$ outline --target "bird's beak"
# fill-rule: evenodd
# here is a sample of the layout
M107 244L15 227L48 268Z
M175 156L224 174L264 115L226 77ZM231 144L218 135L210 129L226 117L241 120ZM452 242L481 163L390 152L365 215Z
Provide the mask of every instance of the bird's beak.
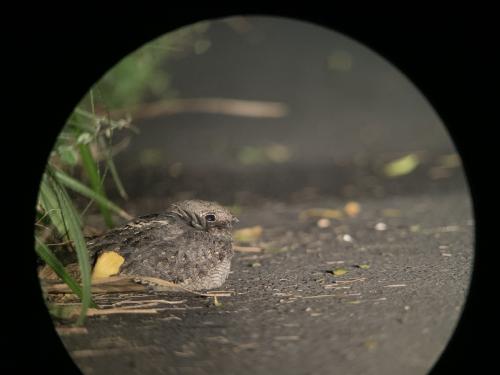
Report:
M232 221L233 224L235 224L239 223L239 219L237 217L233 216Z

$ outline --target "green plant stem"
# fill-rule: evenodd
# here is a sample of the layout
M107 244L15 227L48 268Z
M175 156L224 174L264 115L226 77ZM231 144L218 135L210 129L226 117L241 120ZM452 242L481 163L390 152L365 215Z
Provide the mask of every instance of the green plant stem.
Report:
M80 144L79 147L83 167L86 173L89 178L92 189L96 193L100 195L106 199L106 196L99 173L96 163L87 144ZM113 227L113 222L109 208L105 205L99 202L97 202L106 224L109 228Z
M104 205L109 209L113 211L123 218L127 220L131 220L132 216L122 209L113 203L108 199L97 193L77 180L71 177L65 173L59 170L54 170L54 175L61 184L71 189L80 194L94 200L99 204Z

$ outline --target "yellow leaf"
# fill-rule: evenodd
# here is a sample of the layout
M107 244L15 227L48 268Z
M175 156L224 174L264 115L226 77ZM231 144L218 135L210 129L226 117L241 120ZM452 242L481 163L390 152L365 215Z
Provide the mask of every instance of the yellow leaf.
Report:
M400 158L386 164L384 168L384 174L388 177L397 177L411 173L420 163L420 159L416 154L412 153Z
M366 264L363 264L359 265L359 268L364 269L369 269L370 267L370 265Z
M234 231L233 235L236 242L249 242L254 241L261 237L263 230L262 226L258 225L257 226L245 228Z
M341 276L347 273L348 271L345 269L340 268L338 269L334 269L332 273L336 276Z
M352 201L350 201L345 205L344 210L350 217L354 217L358 215L361 210L361 207L359 203Z
M92 280L100 278L106 278L118 274L120 270L121 265L124 263L124 259L121 255L114 251L106 251L101 254L97 260L94 268L92 276Z
M312 208L304 211L300 213L300 217L301 219L305 219L309 217L314 217L332 219L340 219L344 216L343 215L342 211L333 209Z
M388 217L397 217L401 216L401 213L399 209L393 209L389 208L387 209L383 209L382 212L383 216Z

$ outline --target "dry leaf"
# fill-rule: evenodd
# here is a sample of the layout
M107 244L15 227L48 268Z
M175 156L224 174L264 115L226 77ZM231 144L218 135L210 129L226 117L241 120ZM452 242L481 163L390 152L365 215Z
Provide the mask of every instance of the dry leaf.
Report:
M347 270L342 268L337 268L339 269L336 269L332 271L333 275L337 276L341 276L347 273L348 272Z
M343 215L342 211L334 209L332 209L312 208L304 211L300 213L299 217L303 220L308 218L310 217L314 217L330 219L340 219L344 216Z
M388 217L398 217L402 214L401 213L399 209L393 209L389 208L387 209L383 209L382 212L383 216Z
M344 210L347 214L348 216L353 217L357 216L360 212L361 211L361 207L360 204L354 201L350 201L345 205Z
M397 177L411 173L419 164L420 162L419 156L413 153L388 163L384 167L384 174L388 177Z

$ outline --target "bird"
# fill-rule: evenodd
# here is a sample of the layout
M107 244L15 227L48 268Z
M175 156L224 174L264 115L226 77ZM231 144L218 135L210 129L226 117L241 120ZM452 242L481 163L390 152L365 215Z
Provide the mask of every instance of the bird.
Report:
M232 245L232 226L240 221L228 210L215 202L200 200L186 200L172 203L164 212L141 216L123 225L86 241L93 269L93 279L109 276L134 276L137 283L141 281L141 277L159 279L174 283L186 289L194 291L214 289L222 286L229 274L234 251ZM111 267L112 271L105 269Z

